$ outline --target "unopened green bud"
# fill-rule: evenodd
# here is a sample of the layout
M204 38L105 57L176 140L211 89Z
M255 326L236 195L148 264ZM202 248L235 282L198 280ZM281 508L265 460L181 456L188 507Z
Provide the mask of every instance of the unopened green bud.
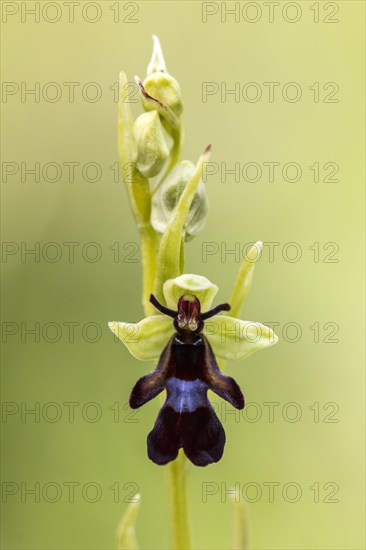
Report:
M153 196L152 205L151 224L158 233L163 234L166 228L174 216L176 207L181 196L188 182L192 176L195 170L194 164L188 160L179 162L176 166L163 182L161 186ZM200 181L185 222L183 229L186 240L193 238L203 227L205 223L208 210L208 200L205 185Z
M136 119L133 130L135 139L137 146L137 167L139 171L143 176L148 178L156 176L162 169L170 153L158 112L156 111L149 111L141 115Z
M143 86L148 95L160 102L166 107L172 110L174 114L178 117L182 114L183 108L181 96L181 92L179 84L175 78L171 76L167 70L159 38L153 34L153 51L151 60L147 68L147 76L143 84ZM145 96L142 100L144 108L148 111L155 107Z
M154 72L147 76L143 83L144 88L149 95L150 96L159 101L165 106L171 109L175 115L179 117L183 111L183 107L180 87L178 81L168 73L159 71L160 72ZM143 107L147 110L151 110L153 107L151 103L142 98Z

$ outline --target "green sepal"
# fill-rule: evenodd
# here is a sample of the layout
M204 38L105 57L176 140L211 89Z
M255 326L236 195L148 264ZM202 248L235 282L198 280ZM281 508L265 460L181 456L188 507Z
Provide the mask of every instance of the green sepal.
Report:
M208 311L211 307L213 300L217 293L218 289L217 285L213 284L205 277L194 274L184 274L173 279L170 279L165 282L163 286L163 292L166 303L169 308L176 310L179 298L185 294L194 294L200 301L202 312Z
M260 323L251 321L246 321L226 315L218 315L206 321L204 331L210 342L216 355L221 358L229 360L237 360L244 359L253 353L277 343L278 339L272 329Z
M136 358L143 361L151 360L159 358L163 350L167 344L174 331L172 319L166 316L160 315L153 315L143 319L138 323L114 322L107 323L110 329L124 344L132 355Z

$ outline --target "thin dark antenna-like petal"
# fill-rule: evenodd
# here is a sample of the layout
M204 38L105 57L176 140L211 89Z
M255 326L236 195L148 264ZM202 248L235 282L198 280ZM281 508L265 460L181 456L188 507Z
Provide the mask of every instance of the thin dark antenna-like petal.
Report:
M160 303L157 299L152 293L150 296L150 301L158 311L175 319L178 313L178 312L168 308Z
M229 304L228 303L224 303L218 305L205 313L201 314L201 318L203 321L216 315L222 311L229 311L231 308Z

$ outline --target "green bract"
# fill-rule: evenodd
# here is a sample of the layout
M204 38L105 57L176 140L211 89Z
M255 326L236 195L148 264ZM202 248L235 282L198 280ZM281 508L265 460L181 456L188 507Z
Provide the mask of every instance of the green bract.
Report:
M211 147L208 146L199 159L190 178L184 188L174 212L162 236L159 249L158 258L158 263L154 288L154 292L158 300L164 302L163 285L169 279L173 279L184 272L184 230L185 222L196 193L198 187L202 179L203 167L210 157Z
M194 173L195 167L191 161L186 160L180 162L172 171L165 180L153 197L151 221L153 227L158 233L163 234L176 212L176 208L180 198L188 182ZM203 228L207 217L208 209L208 201L206 189L204 183L200 181L194 196L183 227L184 235L187 241L194 236Z
M205 323L204 333L209 340L216 355L224 359L244 359L256 351L277 343L277 337L271 329L261 324L250 321L245 321L225 315L217 315ZM109 324L110 329L126 346L132 355L141 360L150 360L158 358L171 337L175 331L172 319L163 315L156 315L145 318L139 323L114 322ZM183 295L191 293L197 296L201 303L202 313L211 308L212 301L217 291L217 287L204 277L192 274L185 274L165 282L163 291L167 305L176 309L178 298Z

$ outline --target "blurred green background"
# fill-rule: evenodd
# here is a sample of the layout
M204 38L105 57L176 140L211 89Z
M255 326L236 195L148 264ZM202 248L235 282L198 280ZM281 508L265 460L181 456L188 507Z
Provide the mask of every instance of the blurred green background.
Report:
M151 54L151 34L160 35L169 71L180 81L184 100L185 143L182 157L195 160L209 142L219 173L206 179L211 207L205 230L187 247L187 271L205 275L220 286L219 301L227 300L241 258L226 252L260 239L266 243L242 318L277 323L278 345L227 368L240 384L248 402L247 416L235 417L228 406L220 412L228 436L223 461L205 469L189 468L189 501L195 548L229 548L232 508L225 491L236 485L247 502L251 549L364 549L364 434L363 305L364 3L360 1L279 3L272 16L267 2L238 2L240 12L225 17L225 9L235 9L235 3L167 2L78 2L72 23L66 2L39 3L39 23L25 9L34 9L35 2L2 2L2 112L3 296L2 545L3 549L113 549L115 528L131 496L138 490L143 497L137 532L141 548L169 548L169 528L164 471L147 460L145 441L160 405L156 399L132 416L126 406L132 385L154 365L138 363L108 331L108 320L138 321L143 315L140 300L140 267L136 233L123 184L115 181L112 167L117 164L115 83L120 70L143 77ZM263 171L258 182L222 175L221 162L229 169L257 162ZM300 181L292 182L282 175L283 166L293 161L301 167ZM263 95L256 103L244 98L250 81ZM215 83L216 94L201 99L204 82ZM268 162L279 162L273 182L268 179ZM41 170L39 181L26 171L39 162ZM295 88L285 86L295 81L302 98L290 101ZM66 163L75 163L75 179L70 182ZM238 82L241 97L219 93L234 88ZM214 243L212 255L202 258L207 243ZM319 163L319 182L314 182L314 163ZM24 92L39 85L39 97ZM269 82L274 83L274 99L269 101ZM102 91L99 101L92 102L94 90ZM339 172L328 180L336 164ZM98 163L100 173L87 163ZM73 263L68 251L75 246ZM36 256L24 251L36 247ZM49 100L61 91L58 102ZM68 99L74 85L74 102ZM26 332L33 327L40 336ZM34 487L39 496L26 492ZM136 116L141 107L132 104Z

